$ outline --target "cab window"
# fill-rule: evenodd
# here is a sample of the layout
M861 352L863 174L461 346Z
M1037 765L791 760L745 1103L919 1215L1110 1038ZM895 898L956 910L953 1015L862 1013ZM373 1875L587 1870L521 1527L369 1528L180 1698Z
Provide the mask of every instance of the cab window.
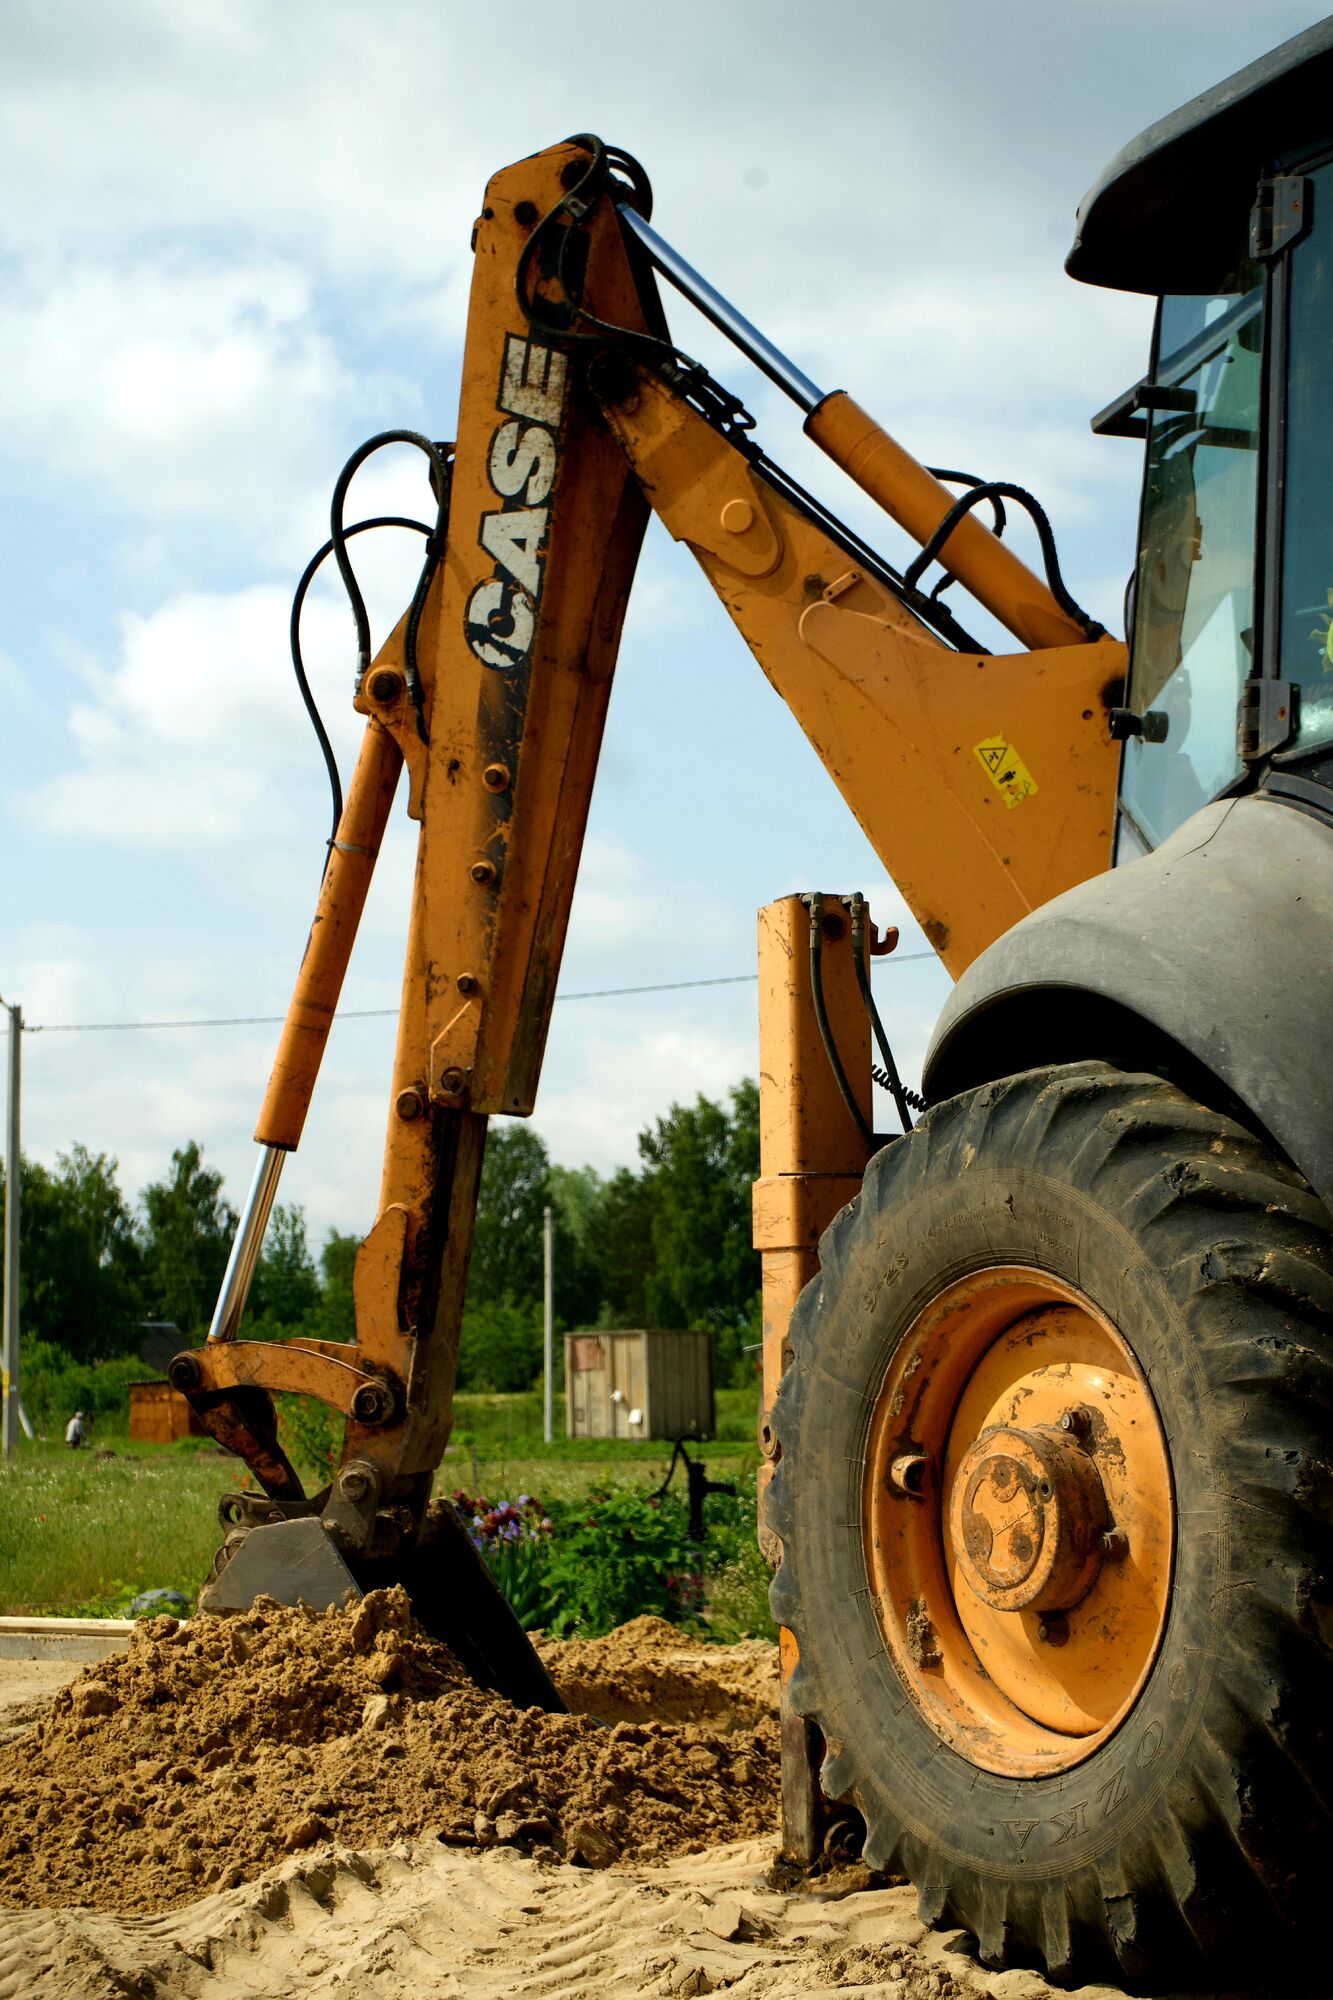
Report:
M1236 703L1251 666L1263 331L1263 290L1257 271L1251 270L1215 297L1165 298L1161 306L1148 428L1146 482L1137 569L1129 705L1140 714L1154 713L1153 729L1125 744L1121 799L1147 845L1154 846L1236 779L1242 768L1236 750Z

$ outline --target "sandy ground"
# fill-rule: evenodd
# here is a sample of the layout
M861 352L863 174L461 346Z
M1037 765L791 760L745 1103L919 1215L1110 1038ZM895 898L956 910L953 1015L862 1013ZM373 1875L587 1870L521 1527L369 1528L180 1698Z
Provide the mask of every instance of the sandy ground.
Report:
M0 1996L100 2000L126 1995L216 2000L349 2000L517 1999L521 1995L596 2000L725 1992L735 2000L857 1993L901 2000L949 2000L977 1994L1000 2000L1034 2000L1053 1991L1033 1973L985 1974L916 1922L910 1889L854 1893L832 1900L770 1894L753 1886L769 1855L764 1841L735 1844L656 1869L591 1871L529 1860L502 1848L472 1855L422 1840L371 1853L330 1850L284 1863L244 1889L227 1891L160 1918L124 1919L77 1910L0 1915ZM1084 1988L1085 2000L1103 2000L1111 1989Z
M21 1734L41 1715L61 1687L65 1686L82 1671L81 1663L0 1659L0 1745Z
M130 1916L78 1906L0 1911L0 2000L277 2000L512 2000L531 1995L603 2000L725 1992L735 2000L805 2000L851 1992L884 2000L1042 2000L1056 1991L1032 1971L987 1972L970 1957L961 1933L930 1933L918 1922L911 1887L866 1889L857 1874L783 1894L765 1886L772 1839L740 1840L653 1866L624 1863L596 1871L500 1846L468 1850L427 1835L365 1850L325 1843L281 1861L245 1883L153 1915ZM27 1730L79 1668L0 1661L0 1740ZM1123 2000L1115 1987L1085 1986L1081 2000Z

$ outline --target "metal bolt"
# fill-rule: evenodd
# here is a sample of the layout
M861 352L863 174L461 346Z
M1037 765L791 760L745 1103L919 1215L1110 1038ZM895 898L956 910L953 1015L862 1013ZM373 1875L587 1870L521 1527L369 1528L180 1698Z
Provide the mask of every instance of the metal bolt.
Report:
M373 700L386 705L396 701L403 692L405 684L403 675L394 669L377 671L370 679L368 692Z
M371 1480L369 1473L362 1467L350 1467L342 1472L339 1479L340 1492L348 1500L354 1502L364 1499L370 1490Z
M377 1383L364 1383L355 1392L352 1401L352 1414L360 1424L371 1426L382 1424L391 1416L393 1405L391 1395L384 1385Z
M203 1380L203 1370L196 1356L191 1353L182 1353L172 1359L167 1371L169 1383L179 1392L188 1393L198 1388Z
M460 994L468 995L478 990L479 983L475 976L469 973L459 974L456 980L456 988Z
M930 1464L929 1456L921 1453L903 1453L892 1460L889 1472L889 1482L892 1488L899 1493L913 1498L920 1498L924 1495L926 1474Z
M491 791L498 792L507 789L511 781L511 775L507 766L502 763L493 763L485 767L482 776L483 784Z
M1129 1553L1129 1545L1127 1536L1122 1530L1111 1528L1100 1537L1100 1546L1105 1560L1113 1562L1123 1561Z
M521 200L516 204L513 212L515 221L524 227L536 222L538 213L536 205L530 200Z
M426 1102L424 1094L419 1087L413 1086L405 1089L399 1093L395 1101L396 1115L405 1122L410 1122L420 1117L426 1108Z
M742 498L734 498L726 503L721 512L721 524L726 531L738 536L747 532L754 522L755 510L750 501Z
M460 1093L463 1087L464 1079L464 1071L459 1067L454 1066L445 1069L440 1075L439 1084L440 1090L447 1095L456 1095Z
M488 860L479 860L471 865L469 872L472 881L480 886L489 886L493 884L496 878L497 871L494 863Z
M1091 1435L1093 1426L1093 1413L1085 1406L1077 1406L1066 1411L1060 1418L1060 1428L1062 1432L1080 1441Z
M1037 1629L1037 1636L1041 1641L1054 1647L1060 1647L1067 1643L1069 1636L1068 1620L1061 1614L1057 1613L1040 1620Z

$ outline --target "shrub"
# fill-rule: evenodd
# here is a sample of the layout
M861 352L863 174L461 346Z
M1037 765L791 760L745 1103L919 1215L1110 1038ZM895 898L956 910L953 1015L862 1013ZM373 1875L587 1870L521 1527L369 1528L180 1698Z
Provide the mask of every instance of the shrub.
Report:
M673 1492L659 1497L634 1488L596 1489L574 1500L552 1501L546 1509L533 1495L497 1504L458 1489L451 1497L525 1630L543 1626L558 1636L599 1637L635 1616L650 1614L697 1629L701 1636L727 1643L746 1637L777 1638L767 1603L769 1576L755 1539L756 1481L750 1474L739 1480L737 1496L713 1495L706 1500L703 1546L689 1540L686 1501Z
M312 1471L321 1483L332 1478L338 1463L344 1427L342 1418L326 1405L307 1395L282 1394L275 1398L280 1443L297 1468Z
M502 1502L492 1508L482 1496L470 1497L460 1489L452 1495L454 1504L469 1525L474 1543L484 1556L503 1593L525 1631L544 1624L547 1612L546 1572L549 1560L553 1523L537 1499L521 1494L517 1502Z
M679 1623L697 1617L703 1597L699 1549L688 1541L685 1506L672 1495L657 1499L629 1489L593 1492L581 1500L552 1504L553 1542L544 1578L548 1627L559 1636L600 1637L633 1616L653 1614Z
M736 1478L737 1497L711 1496L706 1502L706 1618L709 1637L726 1644L745 1638L761 1638L776 1642L777 1630L769 1609L768 1596L771 1574L757 1544L757 1482L754 1472Z
M129 1385L151 1373L137 1356L129 1356L95 1362L77 1361L66 1349L49 1341L25 1342L21 1353L20 1386L25 1411L38 1434L58 1438L77 1409L91 1420L92 1442L102 1435L122 1437L128 1434Z

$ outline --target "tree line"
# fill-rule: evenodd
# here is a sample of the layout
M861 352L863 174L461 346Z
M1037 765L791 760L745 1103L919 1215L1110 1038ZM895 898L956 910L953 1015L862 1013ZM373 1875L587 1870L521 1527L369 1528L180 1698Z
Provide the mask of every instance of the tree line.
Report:
M745 1079L718 1102L701 1095L689 1106L676 1105L639 1134L639 1165L607 1175L553 1164L541 1136L522 1121L496 1120L488 1137L460 1354L459 1387L512 1391L531 1387L542 1365L543 1209L552 1207L555 1233L554 1300L557 1327L704 1326L714 1334L717 1381L738 1384L754 1374L748 1346L759 1339L759 1261L751 1248L750 1187L758 1172L758 1091ZM211 1315L237 1221L221 1181L193 1140L172 1153L171 1169L131 1206L120 1187L117 1160L75 1144L50 1167L25 1159L21 1168L20 1315L25 1347L44 1342L83 1364L135 1354L146 1322L174 1322L187 1345L201 1339ZM360 1238L332 1230L315 1257L301 1206L280 1204L272 1214L242 1331L255 1339L299 1332L337 1340L354 1338L352 1273Z

